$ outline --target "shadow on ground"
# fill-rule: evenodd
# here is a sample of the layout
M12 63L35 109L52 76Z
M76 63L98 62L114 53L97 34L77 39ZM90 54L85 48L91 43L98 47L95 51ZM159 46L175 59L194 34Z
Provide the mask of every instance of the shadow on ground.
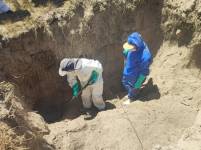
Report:
M62 103L58 103L59 100L62 100L61 96L56 98L52 98L55 100L51 103L50 104L49 99L41 99L37 101L38 102L34 104L33 110L39 113L44 119L47 123L52 123L64 120L65 119L73 120L82 115L84 115L84 110L82 104L81 97L76 98L71 101L69 99L67 100L62 101ZM91 119L95 118L98 113L99 113L98 109L94 106L91 107L90 112L91 112L93 117ZM106 110L108 110L116 108L113 104L107 101L106 102Z
M148 101L153 100L160 99L161 93L160 95L159 89L157 85L153 84L153 80L151 77L148 81L148 82L142 90L140 91L138 100L144 101Z
M66 104L64 114L62 118L63 119L68 119L72 120L75 119L81 115L84 115L83 107L82 106L81 100L80 98L75 100L70 102L71 103ZM90 108L91 112L91 113L93 117L91 119L95 118L99 112L97 108L94 106L92 106L91 110ZM116 107L115 105L107 101L105 102L106 104L106 109L105 111L113 109L117 108Z
M137 95L137 100L144 101L148 101L153 100L160 99L161 93L160 95L159 89L157 85L153 83L153 80L154 79L150 78L147 83L143 88L144 89L141 89L138 96ZM122 99L126 94L127 96L127 92L123 91L125 92L123 92L119 95L118 96L119 99Z

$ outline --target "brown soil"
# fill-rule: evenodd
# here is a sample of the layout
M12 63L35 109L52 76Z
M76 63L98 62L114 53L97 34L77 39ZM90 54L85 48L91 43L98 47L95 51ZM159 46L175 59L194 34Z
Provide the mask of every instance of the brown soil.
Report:
M182 135L191 132L197 137L197 133L200 129L199 125L194 128L196 116L200 108L200 89L201 85L200 74L201 65L200 60L200 28L200 9L201 7L200 2L193 0L172 0L164 1L158 0L120 1L109 1L105 0L98 2L87 0L86 2L69 0L63 2L58 6L48 2L29 5L29 7L23 6L23 8L29 10L30 16L15 22L4 22L0 26L0 34L2 37L0 51L0 77L2 81L10 82L15 85L15 93L19 107L13 107L17 110L15 114L16 118L20 117L24 125L30 128L31 132L38 133L39 131L45 134L44 138L52 149L71 150L79 149L82 150L131 150L129 149L141 150L177 148L186 149L180 145L185 145ZM58 68L60 60L65 57L77 57L81 55L84 57L98 59L103 64L104 72L104 97L107 102L107 110L97 114L93 120L88 121L84 121L80 111L81 105L80 100L76 100L70 103L66 103L71 97L71 89L67 86L66 79L58 76ZM127 35L134 31L140 32L152 51L154 58L147 86L142 90L140 99L128 106L123 106L121 99L125 94L121 85L121 74L123 65L122 50L122 45L126 40ZM2 100L6 99L3 89L1 93ZM8 103L5 108L10 108L12 103ZM44 122L40 115L44 118L48 124ZM19 125L20 123L19 119L15 119ZM199 146L200 140L195 145ZM33 112L33 110L39 113L39 115ZM45 149L41 147L38 149Z

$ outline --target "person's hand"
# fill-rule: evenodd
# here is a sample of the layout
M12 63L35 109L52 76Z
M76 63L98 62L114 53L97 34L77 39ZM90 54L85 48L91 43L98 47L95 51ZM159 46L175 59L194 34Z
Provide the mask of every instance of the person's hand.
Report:
M142 85L146 78L147 77L141 74L140 75L137 80L135 84L134 83L134 88L137 89L139 89Z
M77 82L73 85L72 89L73 91L72 95L76 97L78 96L80 89L79 84Z
M97 81L98 77L99 73L98 75L98 72L94 71L96 70L93 70L90 77L89 81L89 85L93 84Z

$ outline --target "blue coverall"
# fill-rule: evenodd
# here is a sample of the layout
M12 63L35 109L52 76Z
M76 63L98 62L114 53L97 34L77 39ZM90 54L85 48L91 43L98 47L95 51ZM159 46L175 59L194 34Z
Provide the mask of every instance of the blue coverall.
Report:
M124 66L122 82L124 86L128 93L128 98L131 99L135 99L137 94L136 91L138 90L134 88L134 86L140 75L142 75L146 77L149 73L149 67L152 61L152 56L149 49L147 45L143 40L141 36L138 32L134 32L128 36L128 41L126 41L130 44L135 45L136 49L136 51L128 51L126 55L124 55L126 60Z

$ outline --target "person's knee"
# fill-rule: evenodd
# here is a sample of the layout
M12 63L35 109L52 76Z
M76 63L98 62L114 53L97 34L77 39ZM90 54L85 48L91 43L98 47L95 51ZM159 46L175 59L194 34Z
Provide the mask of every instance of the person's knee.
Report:
M88 99L91 95L91 93L89 89L86 89L82 91L82 96L84 99Z
M103 101L102 95L98 95L92 94L92 99L94 103L99 103Z
M104 101L102 97L102 95L92 95L93 102L96 107L100 110L104 110L106 106Z
M89 109L93 106L92 105L91 103L84 103L83 101L83 106L85 109Z
M82 96L82 100L83 106L84 108L88 108L87 109L92 107L92 101L89 99L83 98Z
M91 108L92 105L91 94L89 91L84 91L86 92L83 92L81 96L82 98L83 107L86 108Z

